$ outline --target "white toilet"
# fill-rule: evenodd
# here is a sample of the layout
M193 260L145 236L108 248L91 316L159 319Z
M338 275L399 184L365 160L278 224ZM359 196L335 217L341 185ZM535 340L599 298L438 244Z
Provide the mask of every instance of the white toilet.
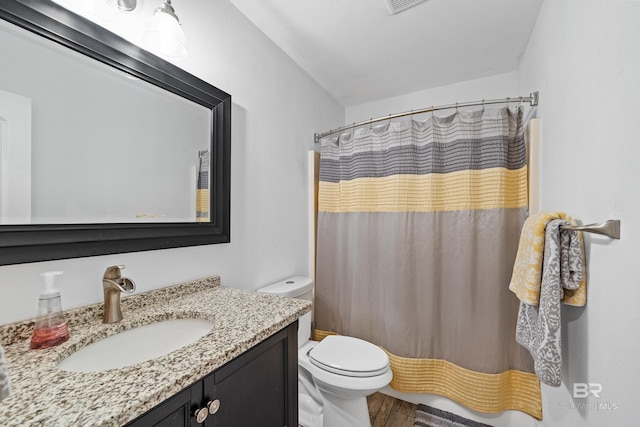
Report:
M329 336L320 342L310 340L311 328L311 313L307 313L299 319L298 345L299 424L304 427L357 427L370 426L366 397L387 385L393 379L387 354L378 347L366 341L351 337L341 336ZM259 289L258 292L288 297L312 300L313 280L306 277L296 276Z

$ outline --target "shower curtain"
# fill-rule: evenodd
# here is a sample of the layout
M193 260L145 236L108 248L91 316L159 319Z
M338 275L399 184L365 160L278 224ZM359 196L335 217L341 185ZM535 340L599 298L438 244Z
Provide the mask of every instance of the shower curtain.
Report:
M203 150L198 152L199 162L197 175L196 196L196 222L209 222L209 204L210 206L209 197L209 150Z
M521 110L506 108L456 113L446 117L433 116L425 121L408 121L361 129L321 141L315 310L315 339L334 333L358 337L383 347L389 353L394 376L391 386L398 391L440 394L475 410L492 413L510 409L520 410L540 419L542 415L540 388L529 353L514 341L518 302L508 289L521 229L528 212L526 153Z

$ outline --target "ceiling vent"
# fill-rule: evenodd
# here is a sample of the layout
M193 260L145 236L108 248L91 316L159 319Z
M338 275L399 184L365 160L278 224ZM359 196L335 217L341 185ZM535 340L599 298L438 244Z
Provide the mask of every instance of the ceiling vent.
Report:
M384 0L391 15L396 14L411 7L423 2L427 0Z

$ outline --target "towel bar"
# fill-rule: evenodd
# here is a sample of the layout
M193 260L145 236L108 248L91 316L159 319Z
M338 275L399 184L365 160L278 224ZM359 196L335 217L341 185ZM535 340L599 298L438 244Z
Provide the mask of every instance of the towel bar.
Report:
M615 220L611 219L604 222L585 225L581 226L573 225L565 225L561 227L562 229L575 230L599 234L607 236L616 239L620 239L620 220Z

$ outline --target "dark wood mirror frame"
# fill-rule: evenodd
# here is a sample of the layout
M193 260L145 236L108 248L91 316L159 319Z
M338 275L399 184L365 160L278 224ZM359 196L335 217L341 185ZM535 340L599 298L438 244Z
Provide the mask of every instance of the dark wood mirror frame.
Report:
M122 223L34 225L0 225L0 265L4 265L140 251L222 243L230 242L230 153L231 131L231 96L181 69L151 54L88 20L74 14L52 2L40 0L0 0L0 18L78 52L199 104L211 110L213 119L210 154L210 221L187 223Z

